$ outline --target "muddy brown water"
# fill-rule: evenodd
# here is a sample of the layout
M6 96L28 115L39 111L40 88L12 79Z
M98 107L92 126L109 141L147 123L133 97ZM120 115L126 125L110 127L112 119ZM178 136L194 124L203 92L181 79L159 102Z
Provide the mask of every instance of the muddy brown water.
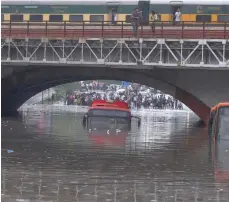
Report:
M104 137L96 138L90 137L81 125L81 119L86 109L77 108L73 106L43 106L27 107L22 113L21 117L2 118L2 160L1 183L2 201L77 201L88 202L92 201L105 202L111 201L120 202L144 202L153 201L157 202L196 201L229 201L229 181L219 182L215 180L213 166L209 154L209 142L206 128L197 124L198 119L193 113L186 111L177 111L165 110L161 111L149 110L141 110L135 113L142 118L142 124L139 130L133 121L131 132L127 135L114 138Z

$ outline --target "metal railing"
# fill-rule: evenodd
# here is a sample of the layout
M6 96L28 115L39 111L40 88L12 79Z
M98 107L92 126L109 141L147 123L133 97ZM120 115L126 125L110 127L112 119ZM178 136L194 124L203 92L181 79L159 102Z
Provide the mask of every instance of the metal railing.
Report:
M59 22L51 22L47 21L43 22L35 22L27 21L19 22L5 21L1 23L1 28L2 38L12 37L13 38L40 38L44 37L53 38L77 38L81 37L92 38L127 38L133 36L133 29L132 24L128 24L123 21L118 21L116 25L112 25L110 21L96 22L87 21L77 22L71 22L67 21ZM138 28L137 37L144 38L169 38L202 39L229 39L229 23L225 22L224 23L214 22L207 23L207 22L200 23L194 22L185 22L183 21L177 24L170 21L163 21L159 22L150 22L146 25L139 25ZM155 26L155 31L152 30L152 24L154 28Z

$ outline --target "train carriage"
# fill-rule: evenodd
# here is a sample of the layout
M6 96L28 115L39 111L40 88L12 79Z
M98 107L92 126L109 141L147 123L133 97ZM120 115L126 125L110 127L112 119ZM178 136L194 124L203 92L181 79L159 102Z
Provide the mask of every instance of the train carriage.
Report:
M88 23L93 22L111 21L111 11L115 9L118 15L118 21L122 21L130 24L132 11L137 7L143 11L143 20L147 22L151 19L151 12L152 10L158 13L160 21L164 22L173 21L173 15L177 8L180 8L182 13L182 21L189 22L211 22L218 23L229 22L229 0L203 0L199 1L193 0L137 0L139 1L131 0L86 0L82 1L76 0L69 0L65 1L61 0L57 0L53 1L49 0L38 0L40 1L32 0L2 0L1 11L2 11L1 18L1 22L7 21L20 22L24 21L39 22L49 21L50 22L60 22L65 21L74 22L87 21Z

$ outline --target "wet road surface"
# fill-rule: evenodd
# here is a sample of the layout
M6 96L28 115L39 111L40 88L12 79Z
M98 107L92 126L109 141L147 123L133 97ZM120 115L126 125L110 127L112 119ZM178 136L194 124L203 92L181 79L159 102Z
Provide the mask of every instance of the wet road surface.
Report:
M97 138L89 136L83 129L81 122L85 109L73 107L43 106L33 106L23 112L22 117L2 119L2 181L1 188L3 201L80 201L84 202L96 201L101 202L106 201L125 202L172 201L229 201L229 182L216 182L214 175L212 162L209 156L209 143L206 128L201 127L196 124L198 118L192 113L185 111L157 111L143 110L136 113L142 118L142 124L139 130L137 124L133 122L131 131L128 135L115 138L103 137Z

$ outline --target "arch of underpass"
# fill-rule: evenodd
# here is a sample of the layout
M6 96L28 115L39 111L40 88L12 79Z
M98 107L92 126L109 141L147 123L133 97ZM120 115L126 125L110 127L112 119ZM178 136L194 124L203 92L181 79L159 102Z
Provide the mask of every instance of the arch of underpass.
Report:
M200 117L203 121L207 122L209 114L210 106L220 101L229 100L228 89L229 91L229 79L229 71L222 71L218 70L216 75L214 71L180 69L156 68L146 69L133 67L123 68L113 68L105 66L74 66L65 66L56 64L54 65L14 65L10 66L6 65L2 65L2 115L15 111L25 102L30 98L40 92L48 88L75 81L100 79L113 80L123 80L138 83L155 88L176 98L187 106ZM211 93L217 90L219 94L210 101ZM217 76L217 82L214 82L214 75ZM215 88L211 89L213 85Z

